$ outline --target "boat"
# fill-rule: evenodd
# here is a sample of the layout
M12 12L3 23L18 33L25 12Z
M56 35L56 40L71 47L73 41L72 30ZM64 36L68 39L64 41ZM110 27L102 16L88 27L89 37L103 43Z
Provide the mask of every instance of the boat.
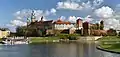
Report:
M24 44L29 44L29 42L28 38L23 39L25 38L21 39L22 38L4 38L1 43L1 44L6 45L11 45Z

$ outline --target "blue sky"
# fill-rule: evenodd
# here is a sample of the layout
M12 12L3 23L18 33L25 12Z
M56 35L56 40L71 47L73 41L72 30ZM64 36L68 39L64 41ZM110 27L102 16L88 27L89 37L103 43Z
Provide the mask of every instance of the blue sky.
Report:
M97 9L101 8L100 9L103 7L106 9L108 5L109 8L107 9L112 9L114 14L115 10L116 10L116 6L120 4L120 0L4 0L0 0L0 21L1 19L0 23L0 27L4 27L13 28L11 27L6 25L6 24L10 24L12 22L10 21L19 20L14 18L16 18L16 16L14 14L19 11L22 11L23 9L40 10L44 11L45 14L45 12L47 9L49 12L50 13L50 11L52 8L55 9L55 12L50 14L46 15L44 14L45 16L47 20L51 19L55 19L53 20L60 18L66 19L71 21L71 22L77 19L74 18L77 17L75 18L80 17L84 19L85 18L87 18L87 16L94 17L91 19L95 20L108 18L109 19L108 17L99 16L99 14L101 14L100 12L95 14L92 12L95 12L96 11L97 13ZM73 5L69 7L69 5L64 5L60 6L60 4L58 5L59 2L64 3L71 4ZM99 2L98 4L100 5L94 5L93 7L93 1ZM84 3L86 4L82 5L83 6L85 7L82 7L83 9L80 8L81 4ZM88 8L84 6L84 5L91 5L91 7L88 7ZM79 4L79 7L75 7L76 4ZM88 1L91 2L87 4ZM101 11L104 12L104 11L105 10ZM109 13L108 15L110 15ZM105 14L104 16L106 16ZM95 9L92 9L93 8Z

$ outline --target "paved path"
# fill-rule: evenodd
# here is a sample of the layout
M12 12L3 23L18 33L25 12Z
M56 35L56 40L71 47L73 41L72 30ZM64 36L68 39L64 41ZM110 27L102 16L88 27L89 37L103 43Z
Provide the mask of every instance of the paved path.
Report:
M102 38L102 36L84 36L80 37L77 37L81 39L79 40L96 40Z

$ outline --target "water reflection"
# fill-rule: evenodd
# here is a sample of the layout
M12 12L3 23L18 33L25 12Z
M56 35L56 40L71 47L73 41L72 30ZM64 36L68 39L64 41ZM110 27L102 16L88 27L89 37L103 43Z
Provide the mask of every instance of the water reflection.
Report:
M51 43L35 45L20 45L6 46L2 46L1 44L0 49L0 57L120 57L120 55L118 54L110 53L102 51L96 49L95 44L96 43L90 42L71 42L67 43Z

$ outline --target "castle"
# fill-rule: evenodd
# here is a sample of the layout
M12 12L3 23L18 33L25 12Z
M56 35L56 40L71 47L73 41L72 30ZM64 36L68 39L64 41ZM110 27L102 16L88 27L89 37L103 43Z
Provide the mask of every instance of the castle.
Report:
M100 31L105 31L103 30L104 26L104 22L102 21L101 20L100 24L92 24L88 22L83 22L83 20L82 19L78 19L77 18L76 23L72 23L68 21L64 21L60 19L59 19L55 21L51 20L47 21L43 21L43 18L45 17L42 16L40 21L36 20L35 14L34 11L32 11L31 16L31 18L28 18L27 21L27 26L32 27L36 26L37 30L39 31L43 31L43 29L46 33L47 34L57 34L54 32L59 31L61 33L73 34L76 33L83 35L90 35L97 34L95 33L99 31L100 34Z

